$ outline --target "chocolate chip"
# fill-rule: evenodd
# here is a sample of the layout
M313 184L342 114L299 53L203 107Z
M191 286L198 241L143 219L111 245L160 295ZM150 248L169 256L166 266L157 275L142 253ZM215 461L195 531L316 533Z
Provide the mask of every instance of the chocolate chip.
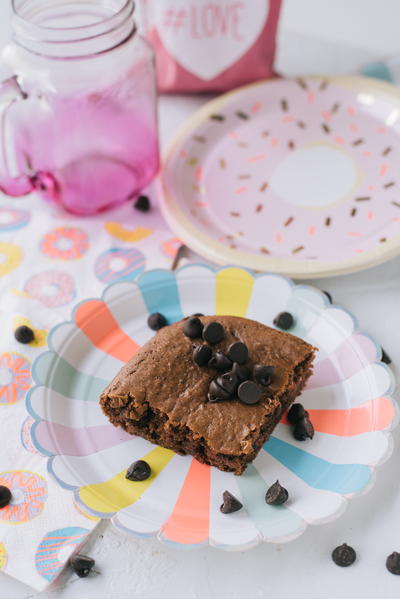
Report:
M10 503L12 496L10 489L6 486L0 485L0 509L4 508L5 507Z
M230 359L221 351L217 351L211 358L208 364L209 367L222 372L226 372L228 370L232 368L232 363Z
M244 366L234 363L232 369L232 373L233 373L237 376L239 383L246 381L251 379L251 373L250 369Z
M167 324L166 318L160 313L157 313L159 312L151 314L148 318L148 325L152 330L157 331L166 326Z
M70 564L73 570L78 576L82 578L86 578L90 573L95 564L95 560L87 556L77 554L70 558Z
M19 342L23 344L27 344L31 343L34 339L34 331L29 327L25 325L22 325L17 328L14 332L15 339Z
M201 313L196 313L191 316L193 317L202 317L205 315Z
M278 479L267 491L265 498L266 503L269 505L281 505L288 500L288 491L284 488L280 484Z
M212 403L219 401L225 400L229 398L231 394L220 386L218 384L215 379L210 383L208 397L208 401Z
M203 339L211 345L219 343L224 337L224 327L219 323L214 321L205 325L203 329Z
M345 543L335 548L332 553L332 559L337 566L343 567L347 567L351 565L355 562L356 558L356 553L354 549Z
M396 552L392 552L387 558L386 563L386 567L389 572L396 575L400 575L400 553Z
M149 200L148 196L142 195L137 198L137 199L134 204L134 208L139 211L143 212L147 212L150 210L151 206L150 200Z
M382 347L382 355L381 359L385 364L389 365L393 362L392 361L390 357Z
M262 393L260 388L255 382L251 381L244 381L239 385L238 392L238 396L240 400L243 403L250 405L256 404L260 401Z
M194 362L199 366L206 366L209 362L211 358L212 354L212 350L209 345L204 344L198 346L194 349L193 356Z
M282 312L276 316L273 322L277 327L283 330L288 330L292 327L294 323L294 319L292 315L288 312Z
M125 478L131 481L135 481L135 482L147 480L151 475L151 468L149 464L143 460L138 460L129 466L126 473Z
M216 379L216 383L223 389L231 395L235 392L239 383L236 375L231 372L227 372Z
M314 435L314 428L311 422L307 416L305 416L296 422L293 432L295 439L299 441L304 441L308 439L312 439Z
M248 348L244 343L240 342L232 343L228 348L227 354L231 361L237 363L241 365L247 362L249 355Z
M223 500L223 504L220 507L220 511L225 514L233 513L239 510L243 507L243 504L228 491L224 491L222 496Z
M294 403L291 407L287 414L287 418L289 423L293 425L294 425L300 420L306 416L306 412L302 404L298 403Z
M323 290L322 293L324 293L324 294L327 298L332 305L332 297L330 293L326 291Z
M270 384L272 380L272 377L274 373L275 369L273 366L255 365L253 369L253 377L254 381L264 386L266 386Z
M185 321L183 327L183 331L185 335L191 338L196 338L201 337L202 331L203 329L203 325L198 317L192 317Z

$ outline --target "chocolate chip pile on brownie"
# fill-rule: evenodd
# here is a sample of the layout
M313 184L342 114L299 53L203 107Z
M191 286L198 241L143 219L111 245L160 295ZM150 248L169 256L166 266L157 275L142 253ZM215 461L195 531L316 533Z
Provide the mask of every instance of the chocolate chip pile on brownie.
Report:
M296 440L300 441L304 441L308 439L312 439L314 435L314 428L312 423L309 417L309 414L300 403L294 403L291 407L287 414L287 418L289 423L293 425L293 433Z
M204 327L199 317L195 315L187 319L183 324L183 334L192 339L203 339L204 343L195 347L193 353L193 360L200 367L208 367L218 372L218 376L210 382L208 396L208 402L213 403L226 400L238 399L243 403L249 405L257 404L262 396L262 388L271 384L275 367L267 365L255 365L251 371L246 365L250 359L248 347L243 343L239 341L231 344L225 353L220 350L213 351L211 346L218 344L225 338L225 332L223 326L215 321L209 322Z

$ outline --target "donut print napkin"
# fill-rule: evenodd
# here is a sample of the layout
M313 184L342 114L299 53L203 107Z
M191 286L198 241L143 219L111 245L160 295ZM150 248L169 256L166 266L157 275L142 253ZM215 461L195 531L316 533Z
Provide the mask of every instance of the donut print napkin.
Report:
M180 243L166 227L156 206L148 213L139 213L129 202L117 209L95 217L81 218L69 215L33 196L17 199L0 196L0 362L0 435L6 445L0 454L0 484L10 487L13 496L12 503L0 511L0 571L10 575L38 590L42 590L58 576L70 556L84 541L97 524L97 520L84 514L75 506L72 493L62 489L48 475L45 461L32 444L29 434L31 422L24 405L24 399L32 383L31 374L32 363L39 354L47 349L47 333L54 325L69 319L74 305L84 298L100 296L106 285L120 280L133 280L146 268L164 267L169 269ZM35 339L30 345L22 345L15 340L13 330L24 323L35 329Z

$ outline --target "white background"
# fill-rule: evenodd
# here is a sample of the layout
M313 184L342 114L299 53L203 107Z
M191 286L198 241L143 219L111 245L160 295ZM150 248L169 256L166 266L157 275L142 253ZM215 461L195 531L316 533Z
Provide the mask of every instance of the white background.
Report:
M400 579L385 570L385 557L394 550L400 551L400 481L398 461L400 428L395 433L395 448L393 457L378 470L376 484L368 494L351 502L347 511L337 522L310 529L299 539L283 546L264 545L245 553L226 553L212 549L190 550L173 550L154 541L125 538L102 524L86 551L95 557L100 575L84 580L65 575L55 588L39 595L19 583L0 575L0 599L125 599L138 597L144 599L263 599L269 597L318 599L347 598L399 597ZM366 61L379 58L383 55L400 54L400 0L285 0L279 38L278 70L287 74L336 73L352 73ZM380 340L396 364L400 366L400 258L381 267L351 276L321 280L313 283L331 292L336 302L343 304L357 315L362 328ZM161 131L163 145L171 137L177 125L205 100L171 97L161 100ZM330 560L331 549L345 541L354 546L359 556L355 565L347 569L338 569ZM5 43L9 34L6 0L0 0L0 43Z

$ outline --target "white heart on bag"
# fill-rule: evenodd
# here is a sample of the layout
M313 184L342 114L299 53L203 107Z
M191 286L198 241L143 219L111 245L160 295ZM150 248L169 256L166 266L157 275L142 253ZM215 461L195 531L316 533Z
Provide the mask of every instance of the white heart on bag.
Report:
M159 0L154 15L157 29L162 42L169 54L186 70L204 80L211 80L231 66L245 54L257 40L267 20L269 11L269 0L246 1L217 0Z

